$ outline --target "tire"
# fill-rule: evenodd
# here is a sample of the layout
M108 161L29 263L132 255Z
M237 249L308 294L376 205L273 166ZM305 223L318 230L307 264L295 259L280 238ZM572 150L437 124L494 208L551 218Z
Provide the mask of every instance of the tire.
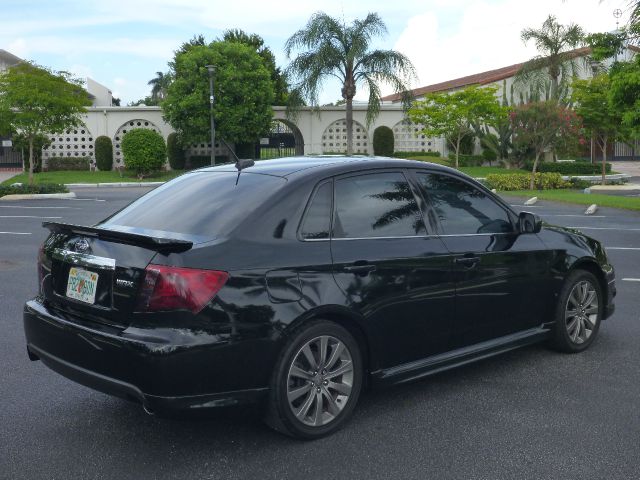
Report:
M575 270L568 275L559 295L555 315L555 323L552 330L551 345L559 351L570 353L578 353L589 347L596 337L601 323L603 308L603 294L597 278L590 272L583 270Z
M352 335L344 328L336 323L324 320L315 320L300 327L293 332L283 348L272 377L265 421L270 426L281 433L303 439L316 439L333 433L342 427L351 415L361 392L363 377L362 359L359 347ZM323 348L325 353L324 358L320 354Z

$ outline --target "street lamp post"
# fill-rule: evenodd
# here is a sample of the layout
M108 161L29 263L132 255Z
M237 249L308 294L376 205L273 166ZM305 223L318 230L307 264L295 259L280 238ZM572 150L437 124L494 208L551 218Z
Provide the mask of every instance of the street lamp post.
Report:
M214 80L215 66L211 65L206 65L209 73L209 77L210 95L209 99L210 101L210 112L211 134L211 147L210 162L211 166L215 166L215 132L214 109Z

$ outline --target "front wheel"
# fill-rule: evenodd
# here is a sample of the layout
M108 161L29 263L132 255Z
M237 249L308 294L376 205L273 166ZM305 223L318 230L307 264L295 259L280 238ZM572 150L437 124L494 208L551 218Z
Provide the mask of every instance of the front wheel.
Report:
M349 417L358 399L361 390L363 373L361 355L356 341L346 329L335 323L322 320L316 320L296 331L288 341L281 355L273 376L266 420L269 425L283 433L300 438L311 439L318 438L332 433L341 427Z
M572 353L583 351L593 342L599 329L602 316L603 305L601 288L597 279L592 273L582 270L576 270L568 276L560 293L556 310L556 320L552 334L552 343L555 348L561 351Z

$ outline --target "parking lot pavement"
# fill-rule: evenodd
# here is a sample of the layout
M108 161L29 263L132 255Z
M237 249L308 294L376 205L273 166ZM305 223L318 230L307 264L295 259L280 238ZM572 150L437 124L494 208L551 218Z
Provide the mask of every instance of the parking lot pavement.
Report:
M351 422L334 436L309 443L294 441L263 427L256 410L224 410L201 417L162 419L145 415L140 407L84 388L48 370L42 363L27 361L21 317L22 304L36 289L35 259L38 246L46 235L39 217L58 217L68 223L91 223L103 218L146 190L140 189L82 189L77 199L0 203L0 243L0 399L0 478L14 479L161 478L191 479L200 478L292 478L539 479L640 479L640 323L640 282L622 280L640 277L640 213L601 208L592 218L582 215L584 207L540 201L535 207L522 207L522 199L507 199L519 209L533 210L550 223L578 227L604 242L618 274L617 314L602 324L599 337L588 351L577 355L558 354L536 345L417 382L364 395Z

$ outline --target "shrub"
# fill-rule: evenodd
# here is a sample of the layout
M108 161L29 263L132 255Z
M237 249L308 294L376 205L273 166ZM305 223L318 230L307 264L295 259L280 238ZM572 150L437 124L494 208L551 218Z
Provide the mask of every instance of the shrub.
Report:
M46 160L46 171L60 171L69 170L86 171L90 169L91 159L90 157L52 157Z
M395 151L392 156L397 158L401 158L421 156L427 156L440 157L441 153L438 151L423 151L419 152L413 151Z
M95 141L95 150L96 164L97 168L101 171L111 171L113 167L113 147L112 142L110 138L106 136L98 136Z
M209 156L204 156L201 155L197 156L193 156L189 157L189 165L191 169L200 168L210 166L211 161ZM227 163L229 162L229 157L225 155L216 155L215 160L216 164Z
M38 194L61 193L68 193L68 189L62 184L43 183L44 184L36 184L32 185L24 184L20 186L13 187L9 185L0 185L0 196L15 194Z
M177 133L174 132L168 135L167 140L167 152L169 164L172 169L176 170L180 170L184 169L185 163L185 153L182 145L178 137Z
M374 155L391 157L394 153L394 138L393 131L388 126L379 126L374 130L373 137L373 147Z
M485 159L482 155L465 155L459 154L459 167L469 167L480 166L484 163ZM449 158L452 162L452 165L455 161L455 154L450 152Z
M139 177L162 168L166 160L166 146L163 138L158 132L148 129L139 128L128 131L124 136L121 143L125 167L136 172Z
M485 182L488 188L492 188L500 191L521 190L528 190L531 174L515 174L488 174ZM536 173L535 178L535 188L539 190L567 188L572 186L571 182L564 181L561 174L552 172L548 173Z
M542 162L538 164L537 172L555 172L564 175L596 175L601 174L602 167L601 163L596 163L592 164L587 162ZM524 165L524 169L531 171L533 167L533 161L527 161ZM606 163L605 169L607 173L611 172L611 163Z

